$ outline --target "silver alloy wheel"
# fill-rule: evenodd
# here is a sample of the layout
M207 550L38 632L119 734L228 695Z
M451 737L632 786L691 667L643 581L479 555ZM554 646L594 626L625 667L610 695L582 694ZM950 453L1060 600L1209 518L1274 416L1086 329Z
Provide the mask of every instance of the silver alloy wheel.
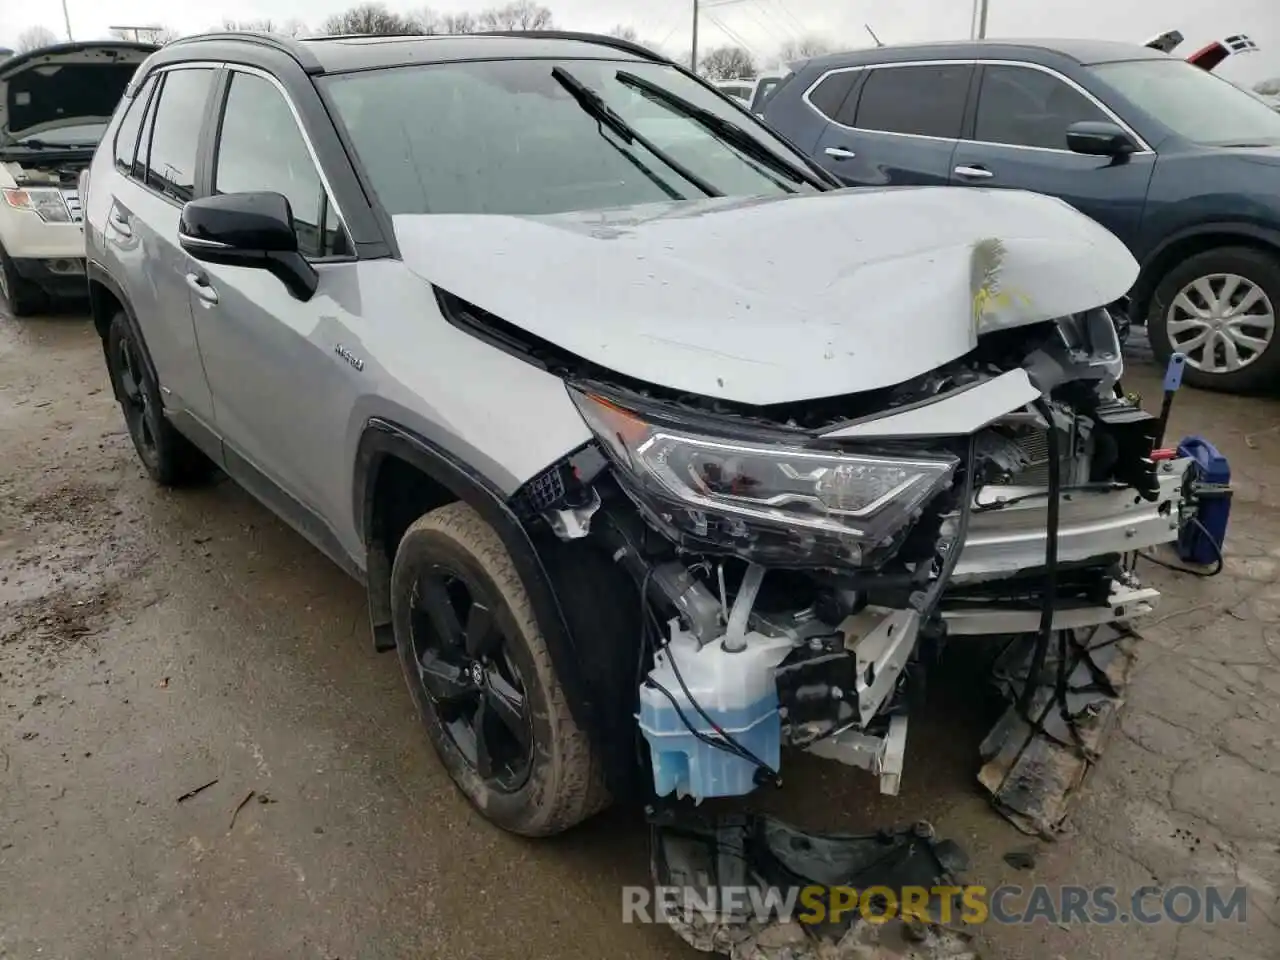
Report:
M1186 285L1173 299L1166 314L1167 333L1173 350L1185 354L1189 365L1208 374L1227 374L1243 369L1262 356L1275 335L1276 313L1274 305L1261 287L1241 275L1220 273L1203 276Z

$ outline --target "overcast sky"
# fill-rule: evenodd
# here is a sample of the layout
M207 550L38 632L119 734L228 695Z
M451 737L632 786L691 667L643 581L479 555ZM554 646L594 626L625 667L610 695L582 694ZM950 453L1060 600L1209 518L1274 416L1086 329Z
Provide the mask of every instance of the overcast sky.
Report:
M1249 33L1261 48L1261 53L1232 57L1221 69L1224 74L1242 81L1280 75L1280 0L990 0L989 37L1084 36L1143 41L1168 28L1182 30L1187 54L1203 43L1237 32ZM862 24L869 23L885 43L967 37L973 0L703 0L702 44L741 41L762 60L770 59L782 39L803 34L819 34L840 47L863 46L870 42ZM313 23L351 4L342 0L221 0L217 15L199 12L196 5L164 0L65 0L76 40L102 36L111 24L164 24L188 33L211 27L223 18L297 18ZM548 0L559 27L603 31L620 22L634 26L644 40L673 49L689 43L692 0ZM0 43L13 44L21 30L39 23L65 36L60 0L0 0ZM438 0L430 6L443 13L491 6L487 0ZM387 7L408 12L423 7L421 0L388 0Z

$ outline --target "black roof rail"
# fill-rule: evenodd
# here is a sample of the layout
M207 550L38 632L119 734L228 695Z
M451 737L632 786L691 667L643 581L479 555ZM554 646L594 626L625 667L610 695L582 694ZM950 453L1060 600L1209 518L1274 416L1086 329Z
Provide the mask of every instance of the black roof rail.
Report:
M249 31L215 31L182 37L170 43L166 47L174 47L192 43L214 41L230 41L252 43L272 48L284 53L294 59L304 71L310 74L323 73L323 67L312 51L298 40L270 33Z
M510 31L484 31L458 36L495 36L537 39L569 40L591 43L624 51L654 62L673 63L669 58L651 49L636 43L612 36L573 31L549 30L514 30Z

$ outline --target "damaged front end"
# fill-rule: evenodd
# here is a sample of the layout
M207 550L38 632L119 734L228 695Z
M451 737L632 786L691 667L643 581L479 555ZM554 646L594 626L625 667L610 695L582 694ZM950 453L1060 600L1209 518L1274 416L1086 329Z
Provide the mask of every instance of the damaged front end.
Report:
M1032 738L1044 726L1029 711L1050 709L1038 696L1052 670L1105 674L1108 666L1082 662L1078 641L1054 653L1052 639L1130 620L1153 609L1159 594L1140 585L1130 566L1134 552L1176 539L1183 510L1183 463L1153 457L1158 422L1120 392L1120 346L1111 317L1101 308L1057 320L988 330L969 355L897 387L832 399L771 407L744 407L596 376L570 378L570 393L598 441L530 486L525 501L563 539L594 537L631 573L643 599L637 718L650 754L654 794L696 799L743 795L780 777L782 746L800 749L873 772L883 792L896 794L903 771L909 696L950 635L1024 638L1022 672L1005 684ZM1026 780L1016 761L1023 751L1002 740L990 747L1004 774ZM1084 776L1070 771L1059 779L1072 786ZM1005 809L1001 777L992 790Z

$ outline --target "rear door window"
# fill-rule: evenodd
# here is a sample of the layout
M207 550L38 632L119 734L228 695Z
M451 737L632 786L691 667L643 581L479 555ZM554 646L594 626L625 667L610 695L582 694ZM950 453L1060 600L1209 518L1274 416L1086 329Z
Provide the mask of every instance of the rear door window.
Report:
M1079 121L1109 121L1110 117L1087 97L1058 77L1039 69L1008 65L992 65L984 68L976 114L974 139L981 142L1029 147L1067 150L1066 134L1068 126Z
M159 94L146 169L146 184L178 202L186 202L194 197L196 159L203 117L214 74L211 68L183 68L167 72Z
M153 75L144 84L130 103L118 129L114 143L114 156L116 165L123 173L130 174L133 168L144 114L147 109L152 93L158 81Z
M961 132L973 65L952 63L877 68L871 71L862 87L857 106L855 126L863 130L950 139L957 139Z

